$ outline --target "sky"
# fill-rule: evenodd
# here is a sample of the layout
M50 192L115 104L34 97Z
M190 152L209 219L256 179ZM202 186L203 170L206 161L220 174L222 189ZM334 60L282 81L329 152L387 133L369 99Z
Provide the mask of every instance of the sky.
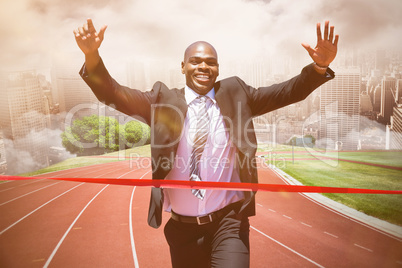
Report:
M335 33L340 35L339 52L354 48L363 49L388 48L392 49L402 45L402 20L400 16L402 0L297 0L206 0L200 1L178 0L161 1L153 0L1 0L0 21L1 50L0 54L1 70L16 71L31 69L44 70L50 68L54 58L63 57L82 62L84 58L75 42L73 31L84 23L87 18L92 18L97 29L104 24L108 25L100 52L108 67L112 69L126 61L136 59L173 59L180 64L185 48L194 41L205 40L214 45L218 52L221 64L230 60L249 58L256 58L269 55L284 55L300 58L304 61L309 62L309 56L300 44L305 41L314 47L316 40L315 24L327 20L335 27Z
M335 33L340 35L338 54L353 49L391 49L400 48L402 43L402 20L400 16L402 1L398 0L242 0L205 0L201 1L179 0L7 0L0 0L0 71L22 71L34 69L48 76L54 62L61 59L67 64L71 63L78 72L84 60L84 56L76 45L73 30L83 25L87 18L92 18L97 30L104 24L108 25L100 53L109 71L114 76L124 76L125 63L135 60L162 59L177 63L178 70L186 47L195 41L204 40L214 45L218 52L221 70L235 60L277 57L281 61L283 54L306 64L311 61L307 53L301 45L302 41L314 46L316 41L316 23L328 20L335 26Z

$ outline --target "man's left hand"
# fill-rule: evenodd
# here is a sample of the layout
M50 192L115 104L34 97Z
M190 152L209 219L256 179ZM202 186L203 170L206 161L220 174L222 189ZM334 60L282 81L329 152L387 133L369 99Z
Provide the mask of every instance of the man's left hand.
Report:
M329 27L329 21L325 21L325 25L323 38L322 36L320 23L317 23L317 44L315 48L311 48L309 44L302 43L302 45L308 52L310 56L316 64L320 67L328 67L331 62L333 61L337 53L337 47L339 35L334 35L334 26Z

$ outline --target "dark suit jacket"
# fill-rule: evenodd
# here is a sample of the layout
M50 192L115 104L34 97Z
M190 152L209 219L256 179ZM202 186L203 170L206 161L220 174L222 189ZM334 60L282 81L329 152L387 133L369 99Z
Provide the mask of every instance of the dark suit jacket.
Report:
M229 132L231 140L237 149L237 167L242 182L258 183L255 161L255 156L257 144L252 118L304 99L317 87L334 77L333 71L329 69L325 76L320 75L314 70L312 65L307 65L299 75L285 82L266 87L256 89L247 85L238 77L232 77L219 81L214 85L215 97L225 121L225 125ZM184 89L169 89L162 82L156 82L150 91L144 92L119 85L109 74L101 61L94 72L89 75L86 74L85 65L79 73L100 101L112 106L118 110L144 122L151 126L152 179L164 179L171 169L173 165L183 125L187 110L187 106L184 95ZM148 219L148 224L156 229L160 226L162 219L163 191L159 188L152 188ZM255 215L255 192L245 192L245 199L240 212L247 216Z

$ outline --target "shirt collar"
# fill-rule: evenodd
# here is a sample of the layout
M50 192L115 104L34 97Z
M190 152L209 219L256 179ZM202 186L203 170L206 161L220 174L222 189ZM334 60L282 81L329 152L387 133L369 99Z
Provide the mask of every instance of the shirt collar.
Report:
M185 88L185 97L187 104L188 105L198 97L201 95L197 93L196 92L186 85ZM216 103L215 96L215 91L213 87L205 96L209 97L213 102L214 103Z

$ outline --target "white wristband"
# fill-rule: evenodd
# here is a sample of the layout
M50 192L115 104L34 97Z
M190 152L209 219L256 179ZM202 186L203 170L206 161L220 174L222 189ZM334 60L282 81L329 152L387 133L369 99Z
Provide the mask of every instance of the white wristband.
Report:
M316 63L314 62L315 65L317 69L324 71L326 71L329 66L324 67L320 66Z

